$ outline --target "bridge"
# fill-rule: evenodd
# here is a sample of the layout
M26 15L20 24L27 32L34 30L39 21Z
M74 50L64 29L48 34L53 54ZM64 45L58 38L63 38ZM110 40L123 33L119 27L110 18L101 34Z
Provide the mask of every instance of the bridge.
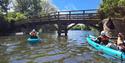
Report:
M27 26L32 26L36 27L37 25L50 24L57 24L58 25L57 30L58 30L58 34L59 36L63 33L65 33L66 37L67 35L68 30L74 26L79 23L86 24L84 25L91 26L96 28L100 28L97 26L96 26L101 19L99 18L99 14L97 13L97 9L91 9L89 10L76 10L66 11L62 11L54 12L50 14L47 16L41 17L38 19L27 19L27 21L23 21L22 24L20 21L19 24L21 26L27 28ZM68 27L69 24L73 24L71 23L76 23L70 27ZM16 24L18 24L17 22Z

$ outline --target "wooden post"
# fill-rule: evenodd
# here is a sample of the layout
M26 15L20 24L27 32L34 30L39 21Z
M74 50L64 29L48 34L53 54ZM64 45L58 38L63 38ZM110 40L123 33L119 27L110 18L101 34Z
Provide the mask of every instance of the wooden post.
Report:
M54 20L57 19L57 15L55 11L53 15L55 17L53 18Z
M60 12L58 12L58 22L60 17Z
M66 37L68 32L67 25L65 25L65 26L65 35Z
M50 20L51 22L51 18L49 13L47 18L49 22Z
M58 36L61 36L62 33L66 34L64 35L67 36L67 30L68 32L67 25L62 23L63 24L58 24Z
M83 14L83 19L84 21L85 10L83 10L82 16Z
M71 11L69 11L69 21L71 18Z
M58 27L58 36L61 36L61 30L59 24Z

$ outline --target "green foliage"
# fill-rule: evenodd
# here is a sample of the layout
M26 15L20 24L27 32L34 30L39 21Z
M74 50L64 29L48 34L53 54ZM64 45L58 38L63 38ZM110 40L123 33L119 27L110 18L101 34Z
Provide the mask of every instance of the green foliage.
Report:
M79 25L76 25L70 29L77 30L81 30L81 26Z
M119 0L118 4L122 6L125 6L125 0Z
M22 21L22 20L27 18L28 17L32 17L36 16L37 17L42 16L46 16L50 13L56 11L56 8L47 0L12 0L11 2L8 0L2 0L2 3L0 3L0 16L4 17L2 16L4 16L6 20L6 21L10 22L11 20L18 21ZM14 12L7 12L8 8L7 10L7 5L9 4L12 3L14 7L14 9L13 7Z
M16 21L20 21L23 20L28 18L24 15L25 14L20 13L16 13L16 19L15 17Z
M90 30L90 27L83 25L76 25L70 29L74 30Z
M0 12L0 17L3 17L4 16L2 12Z
M18 13L14 12L9 12L7 15L6 19L10 22L12 20L17 21L21 21L27 18L24 14L17 12Z
M53 12L57 11L56 7L53 5L51 5L53 4L46 0L41 0L42 9L41 14L42 15L46 15L52 12Z
M0 0L3 2L0 3L1 9L0 10L3 12L7 13L7 7L9 4L9 0Z
M100 16L106 18L109 17L121 17L125 16L125 0L103 0L101 5L100 6L99 13L102 15Z
M15 0L14 6L15 4L14 8L15 6L15 11L18 11L23 13L28 16L37 16L46 15L51 12L56 11L55 7L52 5L51 4L48 0Z
M1 8L0 6L0 12L1 14L0 15L3 16L4 14L5 13L7 14L4 16L8 22L9 21L13 20L16 21L21 21L22 19L26 19L26 15L28 17L39 16L37 17L41 16L45 16L52 12L56 11L56 8L47 0L12 0L12 4L13 4L14 8L13 10L16 12L7 12L7 9L6 6L11 3L11 2L8 1L10 0L1 0L4 2L0 3ZM6 12L2 12L5 11L6 11Z

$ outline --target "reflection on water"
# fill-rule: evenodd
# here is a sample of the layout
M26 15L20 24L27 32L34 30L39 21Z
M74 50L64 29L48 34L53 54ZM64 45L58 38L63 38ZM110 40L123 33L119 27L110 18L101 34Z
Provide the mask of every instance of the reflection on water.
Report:
M36 44L32 46L31 45L27 43L26 38L27 40L28 36L8 36L0 37L0 63L110 63L120 62L119 60L115 61L112 59L113 60L109 60L109 58L106 58L102 55L98 54L98 52L97 52L90 47L88 45L85 38L86 38L87 35L92 34L94 34L90 31L83 31L75 30L72 30L68 31L68 36L66 37L57 37L57 36L56 32L50 33L43 33L39 36L41 37L43 41L40 43Z

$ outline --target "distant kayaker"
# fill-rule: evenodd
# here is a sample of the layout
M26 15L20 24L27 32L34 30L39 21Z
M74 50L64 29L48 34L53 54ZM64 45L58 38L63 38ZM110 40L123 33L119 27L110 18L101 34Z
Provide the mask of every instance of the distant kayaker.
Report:
M108 37L106 32L104 31L102 31L100 36L98 37L99 43L106 45L108 44L110 37Z
M38 34L36 30L34 29L29 33L31 37L29 38L38 38Z

